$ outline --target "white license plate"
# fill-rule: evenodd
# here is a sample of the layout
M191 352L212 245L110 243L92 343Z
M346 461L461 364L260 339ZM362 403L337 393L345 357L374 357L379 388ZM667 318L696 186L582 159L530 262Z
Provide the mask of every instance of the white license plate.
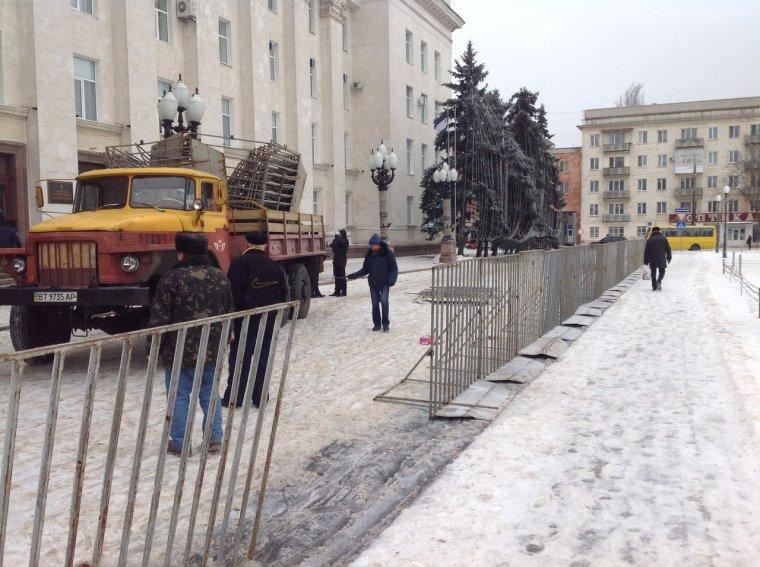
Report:
M77 301L78 297L78 292L34 292L33 299L35 303L73 303Z

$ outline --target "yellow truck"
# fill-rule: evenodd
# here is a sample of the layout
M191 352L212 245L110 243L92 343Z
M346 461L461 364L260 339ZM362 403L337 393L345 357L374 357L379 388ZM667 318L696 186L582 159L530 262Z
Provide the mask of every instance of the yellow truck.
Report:
M193 134L181 133L155 143L108 147L105 153L106 169L89 171L77 177L72 213L38 224L31 229L23 248L0 249L0 266L16 280L16 286L0 289L0 304L11 305L10 331L14 349L20 350L68 342L73 330L99 329L111 334L145 327L158 280L178 261L174 247L175 233L182 231L205 232L209 241L208 254L215 265L226 272L232 260L246 249L245 233L263 230L268 236L268 255L286 268L292 297L301 301L297 316L303 319L308 313L312 287L322 269L327 252L322 216L296 212L303 191L305 174L299 155L278 144L236 140L233 148L198 141ZM36 187L38 208L44 205L43 187Z

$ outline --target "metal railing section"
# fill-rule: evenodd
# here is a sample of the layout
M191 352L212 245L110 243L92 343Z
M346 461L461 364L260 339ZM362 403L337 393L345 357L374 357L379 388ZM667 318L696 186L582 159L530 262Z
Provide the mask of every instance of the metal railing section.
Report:
M236 564L242 555L253 558L297 318L285 328L282 324L296 302L284 304L195 321L0 356L0 369L5 377L0 385L0 396L6 397L0 478L0 565L81 564L122 566L140 559L141 565L200 564ZM246 344L249 328L257 324L257 337L248 375L243 407L236 408L234 402L241 380L244 348L238 348L231 387L231 403L223 418L224 436L220 453L209 453L211 430L217 405L211 402L197 459L190 456L193 431L199 432L196 416L205 357L201 355L195 364L184 441L179 459L166 455L185 342L189 332L200 333L199 353L206 352L211 335L220 337L213 368L212 392L218 393L231 340ZM55 356L50 371L47 411L43 429L33 422L37 416L25 407L40 401L25 399L27 362L50 353ZM266 326L274 318L260 409L252 407L251 399ZM165 373L158 369L160 340L169 333L176 333L176 344L167 391L154 385ZM273 412L267 411L277 345L282 333L286 342L282 357ZM35 397L41 379L37 374L29 378ZM263 465L257 457L263 442L265 454ZM240 337L233 336L235 322L240 322ZM147 340L147 358L139 353Z
M728 274L731 281L735 278L739 284L740 291L740 295L747 294L750 298L757 303L758 309L758 318L760 318L760 288L757 284L753 283L752 279L745 274L745 268L750 267L753 274L757 275L760 271L760 256L753 254L749 255L745 258L742 253L738 253L738 263L736 252L732 252L730 264L725 257L722 261L723 269L723 274Z

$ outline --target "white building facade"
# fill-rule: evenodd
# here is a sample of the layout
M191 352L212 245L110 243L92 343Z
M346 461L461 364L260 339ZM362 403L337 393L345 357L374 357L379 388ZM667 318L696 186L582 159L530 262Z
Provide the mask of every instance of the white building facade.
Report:
M445 0L12 0L0 3L0 206L23 233L42 218L34 203L34 187L37 179L70 180L82 171L101 166L104 147L159 139L157 98L180 75L191 89L197 87L207 106L200 132L237 139L274 140L300 153L308 175L300 211L323 213L329 231L347 227L358 243L379 229L378 196L366 166L369 149L383 141L399 155L399 168L389 193L391 239L396 244L425 242L419 230L422 168L433 163L435 101L447 100L451 61L451 35L464 23ZM52 203L45 208L63 212L71 209L67 203Z
M592 242L609 234L630 237L644 236L649 225L671 226L677 210L695 212L697 222L711 223L715 218L710 214L723 213L724 204L716 201L717 194L725 200L724 187L730 186L726 207L732 221L729 227L729 244L740 245L752 232L752 220L757 214L759 183L743 166L751 156L760 156L760 97L665 104L653 104L636 107L585 110L583 124L579 126L582 133L582 199L581 212L582 242Z

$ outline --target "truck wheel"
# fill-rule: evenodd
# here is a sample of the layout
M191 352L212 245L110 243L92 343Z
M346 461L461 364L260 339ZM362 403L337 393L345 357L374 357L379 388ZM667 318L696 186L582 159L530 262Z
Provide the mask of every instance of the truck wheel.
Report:
M11 307L10 320L10 335L14 350L19 351L48 346L69 343L71 335L71 328L68 318L68 309L62 311L56 308L22 305L16 305ZM28 359L29 364L43 364L51 362L53 358L52 354Z
M311 284L307 269L301 264L295 264L288 272L291 296L291 300L299 300L300 304L297 316L298 319L306 319L309 310L311 295ZM289 317L292 318L292 312Z

